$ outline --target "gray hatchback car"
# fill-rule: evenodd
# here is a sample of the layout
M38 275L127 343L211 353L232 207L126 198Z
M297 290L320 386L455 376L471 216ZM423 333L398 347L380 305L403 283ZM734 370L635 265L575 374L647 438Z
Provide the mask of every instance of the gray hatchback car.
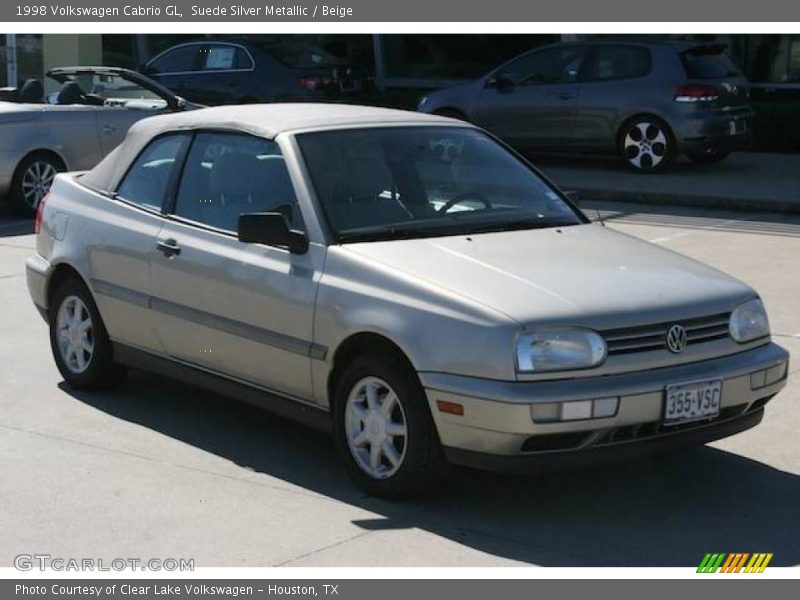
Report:
M545 150L619 154L632 169L641 172L652 172L664 169L681 153L696 163L712 163L723 159L734 149L745 147L750 143L753 112L748 102L749 94L748 82L726 54L724 45L681 42L589 42L551 45L519 56L482 77L466 84L433 92L419 100L418 110L467 120L487 129L517 147Z

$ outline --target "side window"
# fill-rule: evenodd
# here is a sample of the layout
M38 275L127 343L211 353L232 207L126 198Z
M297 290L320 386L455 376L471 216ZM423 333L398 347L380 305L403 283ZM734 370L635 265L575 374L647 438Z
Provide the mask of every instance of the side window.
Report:
M195 138L187 157L176 200L175 215L197 222L228 231L237 231L239 214L254 212L282 212L294 228L303 228L293 188L284 159L276 142L244 134L216 133L199 133Z
M576 82L586 51L585 47L571 46L566 46L537 51L523 56L504 67L497 73L497 77L509 80L518 86L544 84L555 84Z
M651 57L648 49L642 47L628 46L598 46L595 50L593 59L585 80L594 81L612 80L642 77L649 73L651 66Z
M158 138L151 142L139 156L133 164L123 179L117 190L117 195L125 200L141 206L160 211L166 197L171 177L176 165L176 160L188 138L188 135L180 134Z
M203 63L203 70L208 71L231 70L244 70L252 68L252 62L246 52L240 47L224 44L217 44L215 45L210 45L206 48Z
M164 53L149 65L152 70L156 73L177 73L194 71L198 69L203 51L203 46L199 44L191 44L191 45L179 47Z

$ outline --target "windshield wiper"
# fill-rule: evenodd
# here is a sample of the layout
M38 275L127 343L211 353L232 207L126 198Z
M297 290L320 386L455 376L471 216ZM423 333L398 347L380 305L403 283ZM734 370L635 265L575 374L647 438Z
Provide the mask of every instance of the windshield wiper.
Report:
M521 230L534 229L540 229L572 225L576 223L566 221L545 220L540 217L530 217L532 218L516 219L503 221L481 225L475 225L469 228L469 233L480 233Z
M568 221L559 221L537 217L531 217L480 224L475 224L460 222L420 228L405 228L393 226L376 227L365 231L355 231L336 234L336 242L341 243L348 243L410 239L428 237L465 235L480 233L549 228L574 225L579 223Z
M392 226L383 226L364 231L346 232L337 234L335 237L338 243L347 243L409 239L424 237L432 237L440 235L455 234L460 232L452 233L452 227L442 227L444 226L422 228L416 229L400 228Z

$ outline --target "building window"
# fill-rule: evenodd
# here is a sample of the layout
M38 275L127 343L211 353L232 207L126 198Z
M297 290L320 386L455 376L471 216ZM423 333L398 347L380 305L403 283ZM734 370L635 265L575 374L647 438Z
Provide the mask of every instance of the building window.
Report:
M755 34L751 35L729 35L729 46L731 55L740 66L750 81L757 84L800 84L800 35Z
M559 35L492 35L488 34L450 35L446 34L428 35L382 35L384 75L390 85L393 79L417 80L421 83L431 82L475 79L514 57L539 46L559 41Z

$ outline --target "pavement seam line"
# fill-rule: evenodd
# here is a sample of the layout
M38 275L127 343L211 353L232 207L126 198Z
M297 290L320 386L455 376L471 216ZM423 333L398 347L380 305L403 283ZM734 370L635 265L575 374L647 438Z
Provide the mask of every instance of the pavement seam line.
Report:
M369 535L375 533L375 531L364 531L357 534L324 546L278 563L275 563L271 566L276 567L286 566L293 562L309 557L329 549L334 548Z
M337 501L321 493L314 494L267 483L252 481L234 476L162 460L147 456L94 444L83 442L60 436L8 425L0 424L0 428L8 430L89 448L108 452L176 468L227 479L241 483L245 483L298 495L307 498L320 499L330 502Z
M695 228L691 228L687 231L677 233L648 240L651 243L657 244L685 237L706 231L724 231L725 227L738 221L735 219L728 219L716 225L710 226L704 226Z

